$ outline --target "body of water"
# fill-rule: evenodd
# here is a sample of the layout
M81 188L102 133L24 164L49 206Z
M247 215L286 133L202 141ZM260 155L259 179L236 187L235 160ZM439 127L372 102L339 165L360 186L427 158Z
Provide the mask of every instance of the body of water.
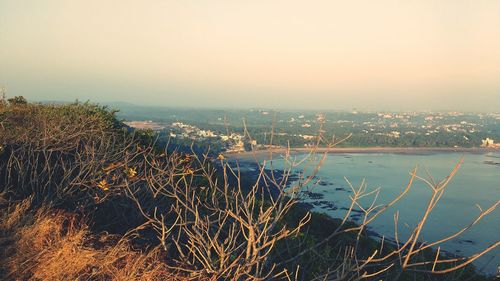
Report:
M471 223L480 212L476 204L480 205L484 210L500 199L500 153L491 152L483 154L442 153L422 155L394 154L330 154L320 169L314 184L310 184L307 189L314 193L312 197L307 197L303 200L314 205L313 211L324 213L334 217L343 217L350 202L349 196L353 194L345 179L346 177L356 188L365 180L369 190L382 187L378 201L381 205L389 202L404 190L410 178L410 172L417 166L419 176L427 177L426 169L437 181L447 176L463 155L464 161L456 175L449 184L441 200L430 216L422 232L420 241L434 242L454 233ZM420 180L416 180L407 195L399 202L371 223L369 229L390 238L394 238L394 214L399 211L399 238L407 238L421 217L432 194L431 189ZM451 241L444 243L442 249L452 253L463 255L471 255L491 245L500 239L500 207L469 230ZM500 263L500 249L497 248L477 261L476 266L484 272L495 274ZM359 222L362 218L359 212L353 212L351 219Z

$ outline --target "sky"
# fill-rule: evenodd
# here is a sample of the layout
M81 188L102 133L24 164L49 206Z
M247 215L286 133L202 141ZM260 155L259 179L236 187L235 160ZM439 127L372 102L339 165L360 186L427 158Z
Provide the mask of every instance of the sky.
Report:
M262 107L266 108L364 110L419 110L500 111L500 1L493 0L347 1L288 0L284 1L194 0L171 1L165 0L44 0L0 0L0 86L4 86L9 96L22 95L34 101L54 100L71 101L76 99L100 102L125 102L143 105L233 108Z

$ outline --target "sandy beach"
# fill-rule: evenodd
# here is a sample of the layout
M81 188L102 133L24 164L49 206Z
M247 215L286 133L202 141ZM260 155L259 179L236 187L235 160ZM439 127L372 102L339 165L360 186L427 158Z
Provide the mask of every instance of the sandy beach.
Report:
M320 148L292 148L288 149L284 148L280 148L234 153L228 153L225 155L229 158L238 159L250 159L254 157L262 158L267 156L272 153L273 156L287 153L294 154L310 153L314 151L314 153L348 154L367 153L382 153L405 154L419 154L446 153L479 153L477 154L492 152L500 152L500 149L477 147L470 148L456 147L458 148L450 147L342 147L326 148L322 147Z

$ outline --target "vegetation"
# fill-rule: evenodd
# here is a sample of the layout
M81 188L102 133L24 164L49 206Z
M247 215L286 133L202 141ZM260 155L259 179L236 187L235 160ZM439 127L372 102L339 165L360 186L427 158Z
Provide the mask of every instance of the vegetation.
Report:
M340 137L351 135L349 139L338 145L348 147L479 147L484 139L488 137L495 140L500 140L500 118L498 113L485 114L449 112L445 113L435 112L337 112L326 112L324 122L318 122L319 112L309 111L238 110L192 109L129 106L124 105L123 111L119 112L118 116L127 120L152 120L166 127L158 133L168 139L171 131L179 135L179 131L170 125L174 122L182 122L196 126L204 130L211 130L218 134L236 133L243 134L245 129L240 120L246 120L247 125L246 129L259 144L269 144L270 124L274 123L275 134L273 142L278 145L296 147L303 147L312 143L310 139L304 136L315 136L320 126L327 132L335 134ZM202 147L210 144L212 150L225 150L224 142L219 139L196 137L195 145ZM193 139L178 137L170 139L170 143L191 144Z
M272 279L305 280L488 280L476 272L470 263L486 252L496 248L499 242L472 257L452 257L441 254L439 248L443 242L454 238L495 209L498 203L482 210L477 219L470 226L443 240L425 244L420 243L420 232L429 213L434 209L459 164L444 181L427 181L432 192L425 214L408 241L378 242L368 237L366 225L404 196L419 177L414 170L406 189L390 203L379 205L376 201L379 190L368 191L364 184L354 188L351 207L344 218L334 219L308 211L300 205L301 189L312 181L325 156L313 152L302 159L285 158L290 167L280 171L272 169L272 160L260 164L256 173L246 174L227 162L224 155L211 156L208 150L201 153L182 153L172 146L160 146L151 132L131 131L115 118L114 111L93 104L45 105L26 103L19 97L0 103L0 249L0 279L31 280L263 280ZM355 205L364 210L362 224L356 225L347 220ZM333 146L338 145L324 136L320 127L315 145ZM289 183L297 167L302 167L295 184ZM365 206L360 203L361 198L370 198L371 204ZM251 139L251 132L245 131L246 138Z
M103 233L92 234L89 226L74 214L55 209L40 207L35 211L29 198L15 204L2 202L2 214L0 218L0 238L2 250L0 254L0 279L5 280L150 280L180 280L179 276L170 272L163 262L164 258L159 248L143 251L136 250L125 237Z

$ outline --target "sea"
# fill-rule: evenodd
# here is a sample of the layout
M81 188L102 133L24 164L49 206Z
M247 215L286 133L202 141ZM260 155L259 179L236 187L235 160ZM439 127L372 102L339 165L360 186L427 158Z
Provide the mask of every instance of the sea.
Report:
M417 175L422 178L415 180L406 196L370 223L368 229L373 232L376 238L384 237L393 241L395 237L394 215L398 213L398 236L400 240L408 238L423 214L432 194L432 190L423 179L430 183L437 183L446 178L458 163L463 160L456 174L448 184L442 197L430 215L420 235L420 242L431 243L453 234L467 226L477 218L481 209L485 210L500 200L500 152L468 153L442 152L442 153L406 154L376 153L328 154L315 177L304 189L302 201L313 207L312 211L323 213L338 218L345 216L350 203L353 192L350 186L357 188L364 183L367 192L379 189L376 205L384 205L399 195L407 187L412 170L417 168ZM458 255L469 256L479 252L500 240L500 206L458 237L441 245L441 250ZM500 248L498 247L474 262L479 271L489 274L496 274L500 265ZM286 161L274 156L273 167L280 170L289 167ZM349 219L360 223L363 217L360 212L361 208L357 206ZM374 193L362 200L362 207L367 207L371 205ZM297 173L309 165L308 171L312 169L307 160L294 169ZM306 155L294 155L296 163ZM319 155L311 162L318 161Z

